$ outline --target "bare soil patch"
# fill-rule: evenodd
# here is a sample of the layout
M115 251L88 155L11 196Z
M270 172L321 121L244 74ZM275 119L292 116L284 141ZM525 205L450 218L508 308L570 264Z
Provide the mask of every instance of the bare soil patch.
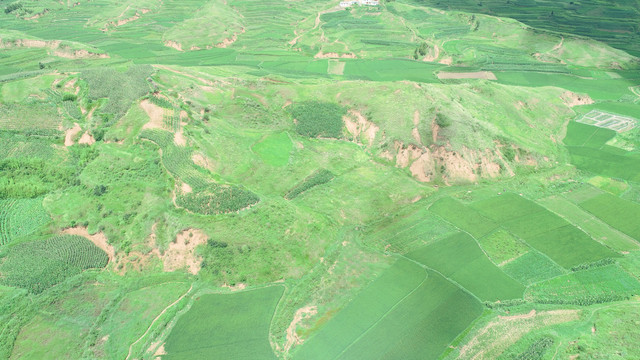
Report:
M196 275L200 269L202 259L194 253L197 245L206 244L208 237L203 231L196 229L187 229L177 235L175 241L169 244L169 247L161 257L163 262L165 271L173 271L186 267L189 272Z
M532 330L579 319L579 310L557 310L537 312L533 310L528 313L511 316L498 316L497 319L491 322L477 332L465 345L461 347L458 355L458 359L464 358L483 359L495 359L506 349Z
M186 138L185 138L183 133L181 129L174 134L174 142L177 146L181 146L182 147L186 146Z
M90 235L86 227L75 227L73 228L67 228L62 231L63 234L72 235L76 235L85 237L88 239L101 249L107 253L110 262L112 262L115 256L115 251L113 247L108 243L108 240L104 233L100 232Z
M174 41L168 40L170 41L165 41L164 44L165 46L170 47L174 49L179 51L183 51L182 46L180 43Z
M213 165L210 160L205 156L201 154L195 152L192 156L192 161L197 165L203 168L213 171L214 169Z
M351 53L349 53L339 54L334 52L324 53L320 51L313 57L316 58L350 58L354 59L357 58L355 54Z
M570 107L574 107L575 106L593 104L594 102L589 95L585 94L577 94L570 91L565 91L561 96L561 98L566 105Z
M297 345L302 344L303 340L299 337L296 331L297 326L303 319L308 318L316 314L317 314L317 306L307 306L297 310L292 321L287 329L287 333L286 337L287 341L284 347L284 352L287 354L292 347Z
M75 123L73 128L66 130L65 135L65 140L64 145L67 147L71 146L74 144L74 140L73 140L78 133L82 130L79 124Z
M355 110L350 110L347 115L344 116L343 119L348 132L353 136L355 142L359 142L360 136L362 133L366 140L368 145L372 145L378 131L379 131L379 127L375 124L366 119L359 111Z
M479 79L494 80L498 80L493 72L485 71L480 71L478 72L438 72L437 77L440 79Z
M148 100L143 100L140 104L141 108L146 112L150 119L150 121L146 123L143 127L143 129L151 129L155 128L162 129L163 127L163 121L164 109L152 103Z
M88 131L84 133L79 140L78 143L81 144L91 145L95 143L95 139Z

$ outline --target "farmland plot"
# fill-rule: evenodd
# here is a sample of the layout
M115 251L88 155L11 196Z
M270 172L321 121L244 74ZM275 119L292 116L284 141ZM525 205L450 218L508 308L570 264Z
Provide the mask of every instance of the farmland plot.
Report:
M4 245L9 243L14 239L18 237L28 235L33 233L41 226L51 220L42 205L42 198L34 199L22 199L18 200L12 199L4 200L0 200L0 245Z
M617 132L623 132L631 130L637 126L637 119L631 117L618 115L598 110L593 110L576 120L581 123L594 126L613 130Z
M524 286L508 276L489 260L473 238L464 233L458 233L410 253L406 256L439 272L455 281L481 299L491 301L520 298L524 291Z
M436 358L446 349L448 344L481 313L482 307L479 301L435 272L429 271L425 274L423 269L405 260L399 260L353 300L346 308L341 311L294 353L294 359L413 359Z
M269 327L276 306L283 293L283 286L271 286L265 288L230 294L207 294L196 297L194 304L188 312L180 318L167 339L165 347L166 354L161 357L165 359L276 359L269 343Z
M486 216L502 223L504 228L522 239L534 248L548 256L552 260L567 269L585 262L593 262L604 258L618 256L616 253L590 238L587 234L573 226L565 220L537 204L520 196L513 194L505 194L500 196L477 202L471 205Z
M481 237L488 234L498 227L497 223L486 217L482 214L472 208L468 207L456 200L451 198L443 198L434 203L429 209L458 228L459 228L470 233L473 237Z
M640 205L630 201L622 199L607 193L604 193L593 198L580 203L579 205L583 208L613 227L632 237L640 242L640 222L637 220L640 219Z
M0 271L5 277L1 280L5 284L25 288L35 293L39 293L63 281L68 277L75 275L87 269L105 267L108 262L108 255L85 237L71 235L63 235L44 240L38 240L16 244L7 251L4 261L0 266Z
M528 288L524 298L545 303L588 305L598 303L622 300L640 294L640 282L617 265L610 265L591 269L575 272L536 284Z

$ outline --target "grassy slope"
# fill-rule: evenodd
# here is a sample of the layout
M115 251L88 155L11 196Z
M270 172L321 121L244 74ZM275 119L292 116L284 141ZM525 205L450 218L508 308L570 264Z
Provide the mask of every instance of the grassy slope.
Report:
M457 229L427 208L442 192L465 202L492 197L506 189L534 199L576 188L570 180L583 176L566 167L551 168L555 161L571 161L560 142L566 121L575 114L559 100L565 89L588 94L599 103L574 110L581 113L600 107L632 116L638 108L628 87L636 83L637 72L611 69L634 63L628 55L598 43L564 34L560 49L561 36L538 32L511 20L454 12L442 12L397 1L379 14L370 9L321 14L337 2L229 1L229 7L207 1L124 2L115 6L108 0L69 6L55 2L25 2L27 8L40 12L45 5L51 10L36 21L26 21L2 13L2 38L63 40L73 48L111 55L109 59L69 59L56 56L47 48L7 48L0 59L0 102L12 107L0 121L2 139L11 149L0 148L0 157L38 157L67 169L75 181L40 183L47 193L43 204L54 220L36 231L52 234L68 226L87 225L90 232L103 231L120 256L139 265L145 275L161 271L159 259L146 257L154 246L163 252L184 228L202 229L212 241L194 250L204 261L201 275L154 278L132 271L123 279L111 272L81 274L37 297L14 289L0 290L0 317L15 313L14 320L3 322L2 354L45 356L32 334L54 333L52 357L122 357L162 308L184 292L187 282L196 278L213 285L245 283L256 285L285 279L287 290L268 330L276 353L281 356L287 330L298 308L317 304L318 314L300 322L297 333L309 342L293 355L309 352L324 355L327 349L317 338L341 336L343 330L333 332L334 324L351 312L368 310L349 300L377 285L374 275L384 272L390 259L361 246L361 242L379 251L407 253L450 235ZM161 164L157 148L139 139L140 128L149 119L129 87L139 89L132 79L123 79L108 97L118 97L127 113L112 119L105 105L90 117L87 113L107 101L89 98L89 84L80 80L78 100L70 104L61 102L62 84L79 75L58 74L106 66L126 71L131 62L172 65L156 68L151 86L188 114L181 128L188 147L207 161L196 167L217 181L243 185L261 196L262 202L250 210L224 216L200 216L176 209L171 200L176 185ZM367 351L382 356L436 356L483 310L477 301L432 272L425 282L366 333L351 329L360 340L340 350L346 358ZM444 189L418 183L381 153L397 150L395 142L451 149L495 150L514 143L518 156L536 161L536 165L511 163L517 178ZM563 269L533 248L510 251L514 238L493 239L489 233L474 246L484 266L504 272L529 287L526 293L542 298L577 276ZM379 128L374 141L349 142L298 137L286 104L311 99L339 103L360 113ZM556 329L557 350L569 355L585 349L564 347L577 337L590 346L589 353L604 353L612 343L604 331L587 340L588 320L583 325ZM331 170L337 178L288 202L282 195L319 167ZM75 122L94 135L104 129L107 142L65 148L58 127L71 128ZM470 71L480 69L496 71L498 83L474 80L439 83L435 71ZM588 235L623 252L622 243L597 238L617 234L607 223L631 234L610 216L620 209L611 209L599 228L583 227ZM181 314L174 308L134 350L143 353L153 341L165 337ZM454 68L441 64L407 60L421 42L427 42L431 56L439 46L443 60L466 66ZM619 260L621 268L595 279L623 278L621 271L637 274L637 257L634 251ZM328 61L311 58L319 51L356 54L360 59L340 59L342 70L329 69ZM430 333L424 330L450 314L449 302L467 310L449 326ZM189 51L192 46L207 47L242 31L230 48ZM204 22L220 24L220 17L233 18L232 26L193 34ZM137 321L123 333L117 325L129 305ZM542 336L535 330L513 346L518 354ZM449 120L434 141L431 122L437 112ZM269 357L266 324L259 340L262 353ZM159 292L162 300L146 304L138 300ZM531 230L528 222L509 222L509 228ZM412 133L415 111L419 111L418 142ZM182 43L181 53L163 43L169 39ZM582 163L581 168L599 173L598 163ZM30 131L45 127L51 132L35 138ZM87 111L74 119L68 105ZM391 275L388 282L396 284L403 274ZM413 311L431 300L419 317ZM381 39L371 37L371 32L389 34ZM508 310L495 309L492 316L505 315ZM96 308L78 306L88 299ZM593 281L578 290L588 293ZM18 118L29 120L16 128ZM498 268L490 262L507 261ZM637 186L630 177L630 190Z

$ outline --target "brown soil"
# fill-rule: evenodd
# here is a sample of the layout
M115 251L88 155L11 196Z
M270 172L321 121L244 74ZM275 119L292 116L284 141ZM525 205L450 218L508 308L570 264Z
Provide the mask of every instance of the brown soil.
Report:
M92 135L89 134L88 131L84 133L79 140L78 143L81 144L91 145L95 143L95 140Z
M215 47L220 48L226 48L231 45L235 42L237 41L238 35L238 33L234 33L230 38L225 39L224 38L222 42L216 44ZM242 28L240 33L239 34L242 34L246 31L245 28Z
M78 133L82 130L79 124L75 123L73 128L66 130L65 135L65 140L64 145L67 147L72 146L74 143L74 139Z
M292 321L287 329L287 333L286 337L287 341L284 347L284 352L287 354L292 347L297 345L302 344L303 340L300 338L296 332L297 325L304 319L312 316L317 314L317 306L307 306L297 310Z
M214 169L213 165L209 159L203 155L198 153L194 153L192 156L192 161L197 165L203 168L213 171Z
M348 53L340 54L334 52L324 53L320 51L313 57L316 58L350 58L355 59L356 55L352 53Z
M79 50L71 50L59 49L53 51L53 55L64 58L71 59L92 59L105 58L109 58L109 55L104 53L100 54L96 53L93 53L83 49Z
M178 130L174 135L174 142L177 146L181 146L182 147L186 146L186 139L183 134L182 130Z
M77 235L85 237L94 243L94 244L107 253L110 262L112 262L115 256L115 251L113 247L109 244L107 239L104 233L100 232L90 235L86 227L76 227L74 228L67 228L62 231L63 234L72 235Z
M589 95L585 94L580 95L569 91L565 91L560 97L567 106L572 107L580 105L584 105L593 104L594 102Z
M436 45L434 45L433 49L429 50L429 53L421 60L424 61L429 62L433 62L437 60L440 56L440 48Z
M465 345L460 348L458 359L464 358L479 359L493 359L497 357L510 346L516 342L530 331L552 325L573 321L579 319L579 310L558 310L538 312L533 310L528 313L511 316L498 316L497 319L491 322L477 332Z
M246 284L242 283L239 283L233 286L227 284L223 284L222 287L230 289L232 291L238 291L243 290L246 288Z
M208 237L203 231L196 229L187 229L177 235L175 241L169 244L169 247L161 257L163 262L165 271L174 271L186 267L190 273L195 274L199 273L201 260L195 253L195 248L199 245L206 244Z
M143 129L151 129L155 128L162 129L163 127L163 121L164 109L152 103L148 100L143 100L140 104L141 108L146 112L150 119L150 121L146 123L143 127Z
M181 51L183 51L182 46L181 44L174 41L172 41L168 40L170 41L165 41L164 44L165 46L173 48L176 50Z
M191 193L192 191L192 190L191 186L186 183L182 183L181 187L181 191L184 193Z
M497 79L494 73L487 71L480 71L478 72L466 72L462 73L458 72L438 72L437 77L440 79L480 79L493 80L497 80Z
M363 133L368 145L372 145L378 131L379 131L379 127L373 123L369 121L358 111L354 110L350 110L343 118L348 131L353 137L355 142L359 142L360 136Z

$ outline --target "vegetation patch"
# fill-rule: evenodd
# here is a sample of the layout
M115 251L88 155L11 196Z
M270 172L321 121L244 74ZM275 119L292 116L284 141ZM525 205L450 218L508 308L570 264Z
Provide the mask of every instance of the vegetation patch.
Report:
M335 176L331 171L324 169L319 169L312 174L306 178L300 183L293 188L285 195L285 199L292 200L306 191L316 186L324 184L332 180Z
M161 357L164 359L206 358L227 359L237 358L252 359L276 359L268 340L270 324L277 304L283 293L283 286L271 286L260 289L239 292L232 294L206 294L195 297L193 305L186 314L180 317L166 341L164 348L166 354Z
M313 101L305 101L307 102L297 103L290 106L290 111L296 122L296 130L299 134L313 138L317 137L336 138L342 137L342 132L344 124L342 117L346 114L346 109L338 104Z
M47 239L20 243L9 248L4 254L0 268L0 272L3 276L1 280L3 284L25 288L34 293L39 293L63 281L67 278L78 274L84 270L94 268L104 268L108 262L107 254L86 238L72 235L64 235Z
M472 237L464 233L458 233L415 251L408 253L406 256L435 270L452 279L481 299L490 301L514 299L521 298L525 287L507 275L489 260Z
M637 220L640 219L640 205L631 201L625 200L610 194L605 193L580 203L580 206L613 227L632 237L640 242L640 222Z
M634 277L616 265L609 265L602 267L598 267L561 276L533 285L527 289L525 298L537 302L553 304L572 304L585 306L600 303L624 300L640 293L640 282Z
M335 315L293 353L293 359L364 358L436 358L445 350L448 343L453 339L481 313L482 309L480 302L435 272L426 273L423 269L406 260L398 260L395 264L364 289L343 309ZM416 343L421 346L409 346Z
M253 145L252 149L264 162L270 165L282 167L288 164L291 151L293 147L293 143L286 132L274 134L269 135L260 141Z
M468 232L474 237L479 238L488 234L498 227L497 223L479 213L479 212L468 206L466 206L453 198L447 197L435 202L429 209L441 217L460 229Z
M13 240L22 236L30 235L39 229L43 225L51 220L49 216L42 205L42 198L36 198L34 199L14 199L0 200L0 245L5 245L9 243Z

